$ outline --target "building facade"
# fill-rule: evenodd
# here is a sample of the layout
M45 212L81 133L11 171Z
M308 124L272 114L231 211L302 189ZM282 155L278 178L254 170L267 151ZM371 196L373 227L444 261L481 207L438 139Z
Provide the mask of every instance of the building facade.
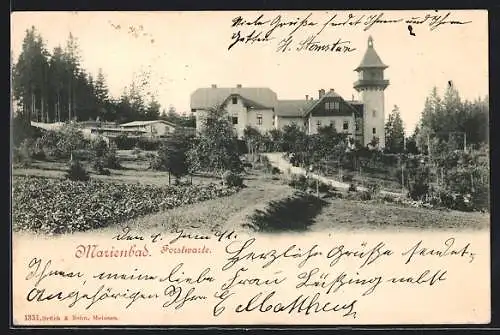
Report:
M345 133L361 145L366 146L376 139L379 147L383 148L385 144L384 124L385 120L385 105L384 92L389 83L384 77L384 71L387 67L381 60L374 48L373 38L369 37L366 52L360 64L355 70L358 74L358 80L354 82L353 88L359 93L359 100L346 100L333 90L320 89L316 98L306 95L304 99L290 100L279 100L275 92L268 88L243 87L239 84L234 88L220 88L215 85L209 88L198 88L191 96L191 110L196 116L196 132L202 131L205 117L212 109L222 109L230 120L239 138L243 137L244 129L248 126L253 127L264 133L274 129L282 129L288 125L295 124L309 134L315 134L321 126L333 126L339 132Z
M155 120L151 121L133 121L128 123L120 124L119 127L120 128L127 131L134 131L143 133L144 136L155 138L156 137L165 137L174 132L176 128L176 125L170 122L162 120Z

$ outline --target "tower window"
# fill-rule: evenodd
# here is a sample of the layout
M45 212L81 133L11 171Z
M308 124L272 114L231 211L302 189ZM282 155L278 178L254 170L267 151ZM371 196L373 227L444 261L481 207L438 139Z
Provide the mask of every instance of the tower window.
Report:
M232 117L232 123L233 125L237 125L238 123L238 117Z
M349 122L348 121L344 121L343 126L343 130L348 130L349 126Z
M376 134L376 128L372 128L372 133L375 134Z
M257 123L258 125L262 125L262 119L263 121L262 114L258 114L257 117Z
M373 109L372 113L372 117L376 117L376 113L377 114L375 109L374 111Z
M237 104L238 101L236 100L238 100L237 97L232 97L232 104Z

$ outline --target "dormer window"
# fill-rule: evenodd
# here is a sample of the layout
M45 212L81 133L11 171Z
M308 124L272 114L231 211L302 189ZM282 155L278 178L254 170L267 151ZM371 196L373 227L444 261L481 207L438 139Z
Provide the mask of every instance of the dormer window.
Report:
M238 102L238 101L237 97L232 97L232 104L237 104Z
M340 106L340 103L337 101L332 101L330 102L326 102L325 105L325 110L329 111L338 110L339 110Z

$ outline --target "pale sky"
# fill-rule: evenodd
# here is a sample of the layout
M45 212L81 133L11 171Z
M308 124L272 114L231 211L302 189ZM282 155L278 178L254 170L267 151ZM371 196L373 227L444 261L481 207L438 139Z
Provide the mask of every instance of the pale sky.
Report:
M452 11L445 21L472 21L467 24L444 24L431 31L428 23L411 25L416 36L410 36L407 23L375 24L366 31L364 23L369 15L379 15L381 11L362 12L356 11L301 11L227 12L20 12L12 14L11 27L11 46L15 61L19 55L26 29L34 25L42 36L49 51L58 45L64 46L70 31L77 39L80 47L83 67L94 75L102 68L112 95L116 96L142 71L149 73L150 86L165 110L172 104L179 112L190 111L190 94L197 88L216 84L220 87L233 87L239 84L250 87L269 87L277 93L279 99L301 99L307 94L317 97L319 88L333 89L347 99L357 95L352 87L358 75L353 70L358 66L365 52L369 34L374 38L374 47L384 63L390 67L384 72L391 85L385 91L386 117L395 104L399 106L408 133L413 130L420 116L426 97L434 85L442 91L451 79L463 98L472 99L485 96L488 92L488 30L487 11ZM255 28L268 31L270 26L231 28L233 18L240 15L249 21L255 20L260 14L264 14L262 21L271 20L281 13L283 22L306 17L311 13L308 22L317 22L316 26L299 28L293 36L294 44L318 32L333 15L338 14L332 22L342 22L351 12L356 18L365 14L361 25L326 27L316 39L326 44L342 39L357 49L349 53L299 51L294 50L284 53L276 53L277 43L291 31L290 27L277 28L272 34L275 40L235 46L228 51L232 35L240 29L248 34ZM416 16L423 17L427 14L445 16L449 11L384 11L382 19L406 19ZM128 32L129 25L143 29L136 38ZM120 25L120 30L112 26Z

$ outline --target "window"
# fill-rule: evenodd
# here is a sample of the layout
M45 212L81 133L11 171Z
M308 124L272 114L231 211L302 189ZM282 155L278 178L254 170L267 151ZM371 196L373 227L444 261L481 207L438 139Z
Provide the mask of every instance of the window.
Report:
M237 97L232 97L232 104L237 104L238 100Z
M237 125L238 123L238 117L232 117L231 120L232 118L232 123L233 125Z
M373 110L372 113L372 117L376 117L376 110Z
M340 106L340 103L337 101L333 101L329 102L326 102L325 105L325 109L331 111L335 110L339 110Z
M361 130L360 129L360 123L358 119L355 123L356 132L357 131Z
M321 127L321 122L319 119L316 123L318 128Z
M263 115L259 114L257 116L257 123L258 125L262 125L262 116Z
M349 128L349 123L348 121L344 121L343 124L343 130L348 130Z
M372 128L372 134L376 134L376 128Z
M335 120L331 120L330 122L330 126L333 128L335 128L336 127L335 122Z

